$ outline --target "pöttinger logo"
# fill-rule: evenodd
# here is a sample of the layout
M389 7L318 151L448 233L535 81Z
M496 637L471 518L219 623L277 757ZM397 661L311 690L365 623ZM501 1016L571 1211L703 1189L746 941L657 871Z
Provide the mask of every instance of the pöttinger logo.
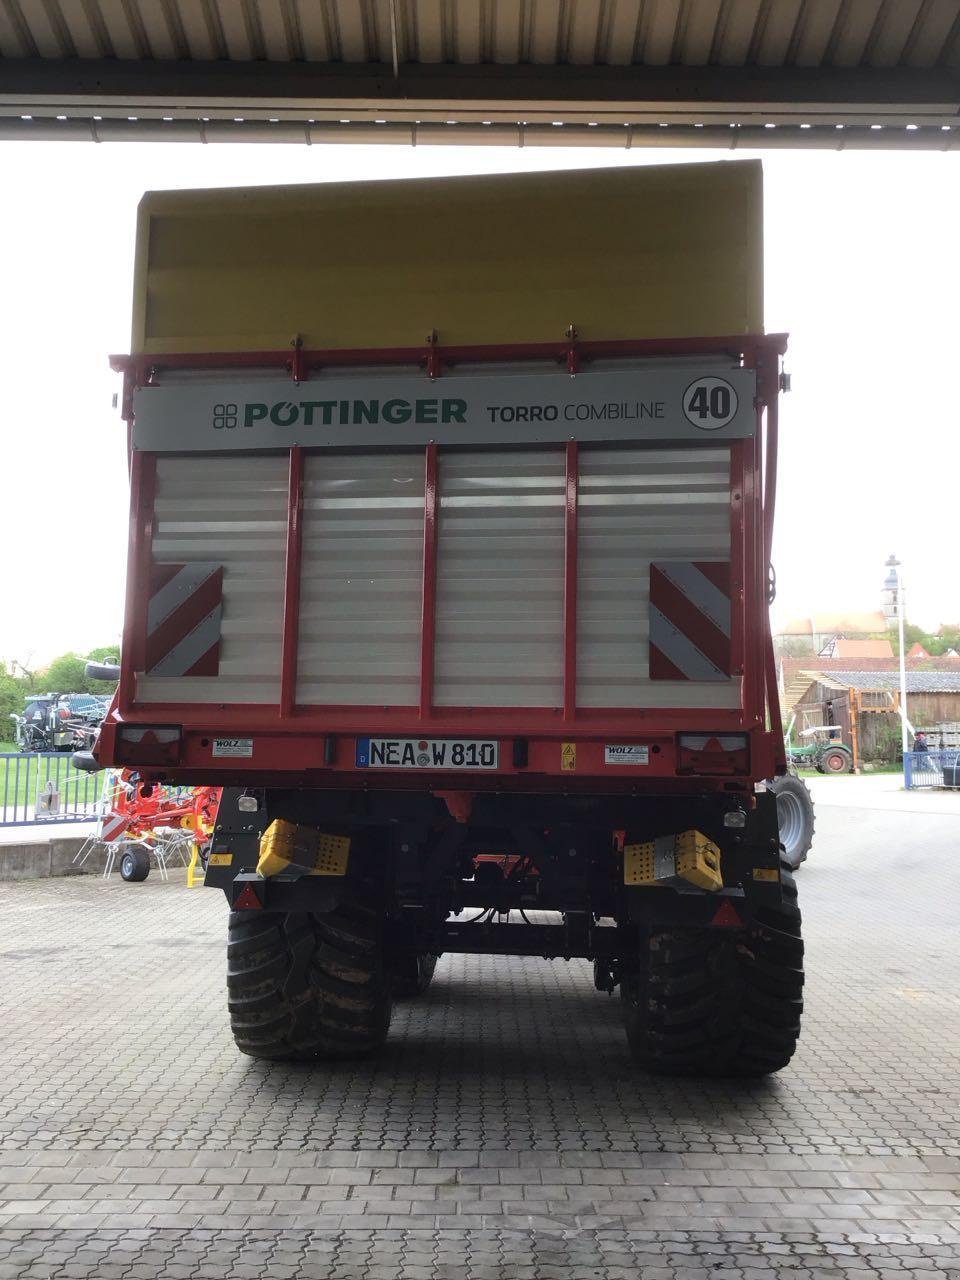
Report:
M238 406L234 402L224 404L215 404L213 410L212 425L215 429L234 428L238 426Z

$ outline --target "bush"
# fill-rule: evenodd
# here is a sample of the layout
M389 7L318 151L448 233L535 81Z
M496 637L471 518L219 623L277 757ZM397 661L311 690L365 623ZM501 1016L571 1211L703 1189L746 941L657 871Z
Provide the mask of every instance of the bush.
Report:
M25 682L18 680L13 677L0 673L0 741L8 741L14 738L14 727L9 718L10 714L21 714L24 706L24 697L28 691L25 687Z
M896 763L901 745L901 732L898 717L896 723L878 724L876 732L874 751L876 760L885 764Z

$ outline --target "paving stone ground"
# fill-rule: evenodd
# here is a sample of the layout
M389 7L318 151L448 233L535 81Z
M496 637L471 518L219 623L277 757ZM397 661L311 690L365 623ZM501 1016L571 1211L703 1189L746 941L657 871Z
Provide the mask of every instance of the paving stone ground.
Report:
M596 993L587 964L465 957L445 957L427 998L397 1007L389 1047L377 1061L320 1067L257 1064L237 1054L227 1031L223 994L225 904L219 894L151 878L141 886L87 879L3 884L0 894L0 1278L8 1277L251 1278L538 1280L746 1280L881 1276L938 1280L960 1276L960 952L956 939L956 819L948 814L824 805L814 855L800 875L810 968L803 1047L789 1069L767 1082L739 1084L651 1079L635 1072L626 1053L617 1000Z

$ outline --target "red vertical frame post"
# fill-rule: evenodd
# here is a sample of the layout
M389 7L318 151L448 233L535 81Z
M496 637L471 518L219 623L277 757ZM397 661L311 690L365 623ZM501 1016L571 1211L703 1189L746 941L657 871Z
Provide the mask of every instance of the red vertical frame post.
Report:
M577 686L578 547L579 463L579 449L577 441L568 441L566 445L564 531L564 625L563 708L564 720L575 719Z
M746 621L742 646L744 673L742 685L744 714L763 724L766 701L764 655L764 637L768 629L765 620L758 634L756 620L766 618L766 565L764 545L762 500L763 461L764 389L762 366L752 343L744 352L744 367L755 371L757 378L754 406L755 426L753 438L744 440L734 447L734 456L740 455L740 489L742 493L742 546L743 616Z
M786 764L778 683L767 599L770 577L777 474L780 377L779 356L781 351L770 342L763 348L758 371L758 389L766 410L766 469L764 477L762 538L763 548L762 562L765 628L762 657L767 705L771 730L776 738L777 766L785 768Z
M752 636L756 679L756 695L762 719L768 702L767 693L766 651L770 633L768 593L769 589L769 558L766 537L766 518L764 504L764 481L767 441L766 436L769 408L769 401L765 398L762 363L758 373L758 389L761 400L758 408L755 459L756 498L754 503L755 521L753 536L754 555L756 564L756 596L753 611L749 616L762 619L762 630Z
M130 466L130 506L127 571L120 677L117 702L119 712L123 716L135 701L136 673L144 668L150 573L155 517L156 473L156 455L132 450Z
M303 472L303 452L301 446L292 446L290 453L289 464L282 645L279 712L282 719L293 715L296 698L299 637L299 612L302 558Z
M439 502L438 487L438 451L436 442L430 442L426 447L425 462L423 566L419 712L421 720L428 720L432 714L435 665L436 635L436 592Z
M763 519L764 535L764 575L768 573L771 556L776 492L776 478L778 458L779 365L777 351L768 347L764 352L758 371L758 390L766 409L766 469L764 479Z
M749 668L744 622L747 607L748 593L746 578L746 567L749 563L745 516L746 497L745 488L745 473L752 461L747 451L751 449L751 441L734 440L730 444L730 557L731 575L730 579L731 597L731 658L740 674L740 699L742 708L748 705L749 693L746 674Z

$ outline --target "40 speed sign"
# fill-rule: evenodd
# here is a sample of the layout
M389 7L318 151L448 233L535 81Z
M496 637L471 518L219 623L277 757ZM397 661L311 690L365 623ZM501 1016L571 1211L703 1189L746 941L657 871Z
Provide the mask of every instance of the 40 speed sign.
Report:
M727 425L736 415L739 405L739 398L733 385L725 379L715 376L703 376L690 383L683 395L683 410L686 417L693 425L703 430L717 430Z

